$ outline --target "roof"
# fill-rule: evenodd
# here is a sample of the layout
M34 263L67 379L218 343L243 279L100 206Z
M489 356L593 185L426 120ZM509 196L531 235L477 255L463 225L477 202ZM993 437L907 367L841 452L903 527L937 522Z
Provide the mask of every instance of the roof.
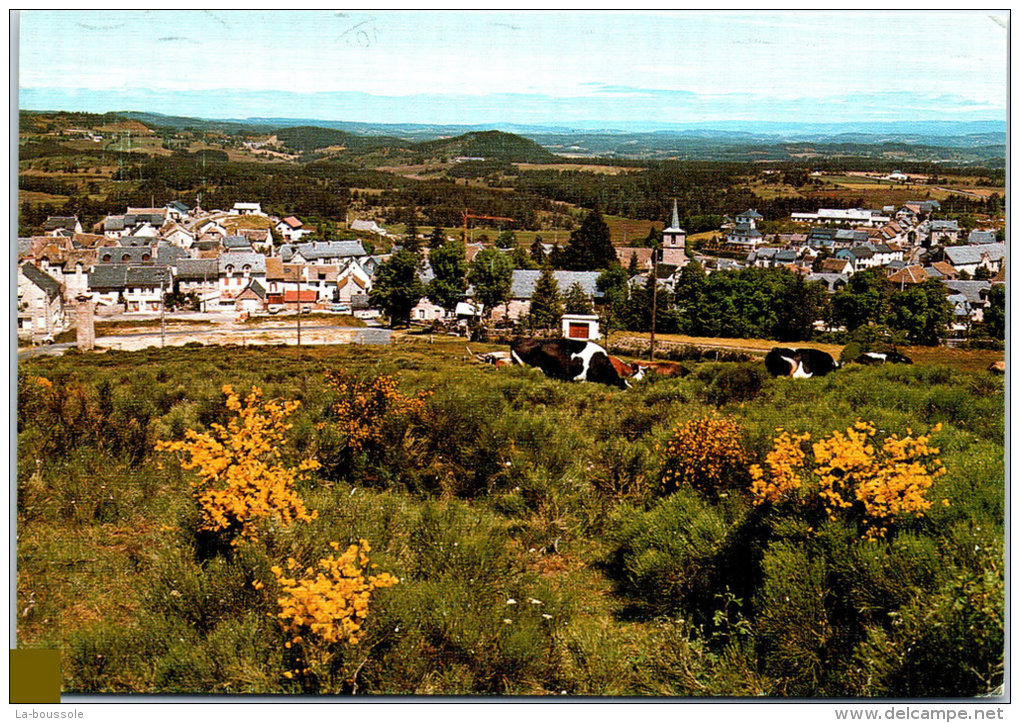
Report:
M214 258L205 259L181 258L176 261L176 274L179 279L184 280L201 280L216 279L218 275L218 260Z
M112 215L106 217L103 222L103 228L107 231L119 231L125 229L125 217L122 215L116 216Z
M806 281L817 281L825 284L828 289L835 290L836 284L846 284L849 277L843 274L824 272L819 273L810 273L805 276Z
M167 244L161 244L156 249L156 263L172 265L181 259L190 258L190 255L186 250L179 247Z
M88 275L88 286L93 291L118 290L128 287L147 286L153 287L167 284L171 278L169 267L152 265L142 266L134 266L126 264L97 264Z
M991 244L981 244L945 247L945 253L948 261L955 266L980 263L983 256L987 256L991 261L1000 261L1005 255L1005 243L993 243Z
M61 287L60 283L30 263L23 263L20 268L22 274L37 287L44 291L50 300L60 295L61 291Z
M954 279L960 274L951 264L943 261L932 263L931 267L938 272L941 276Z
M54 230L64 228L74 228L78 221L77 217L51 216L45 221L43 227L47 230Z
M955 219L953 220L933 220L929 222L931 231L956 232L960 231L958 223Z
M982 292L987 293L991 287L991 282L987 281L977 281L943 280L942 283L947 289L955 293L963 294L971 304L985 302Z
M822 260L821 267L822 272L828 272L839 273L846 268L849 263L848 259L838 258L830 258Z
M997 239L995 230L974 229L970 233L967 240L968 244L974 244L978 245L995 243Z
M125 285L129 287L138 286L160 286L165 284L169 284L172 278L168 267L152 265L150 266L137 266L127 265L126 270Z
M250 272L265 274L266 270L266 257L259 253L240 251L229 251L222 253L219 257L219 269L224 272L229 265L238 270L242 270L244 266L250 266Z
M331 241L290 244L285 244L280 247L279 257L286 263L296 253L300 253L302 257L309 261L317 259L339 257L363 256L367 254L360 240L343 240L339 241Z
M625 267L629 266L632 256L636 256L639 268L648 267L651 263L653 249L644 247L617 247L615 250L619 262Z
M147 236L124 235L117 240L118 245L124 247L151 247L157 242L156 238Z
M266 280L280 280L284 279L283 261L278 257L268 257L265 262L266 268Z
M888 277L888 280L893 283L912 284L918 284L928 280L929 277L921 265L911 265L903 268Z
M247 292L250 292L260 299L265 299L266 295L266 291L258 281L253 279L238 295L239 297Z
M296 229L302 227L302 222L294 216L289 216L282 219L281 222L285 224L291 228Z
M315 290L300 290L300 297L298 295L298 290L284 290L283 297L284 303L298 303L300 298L301 303L313 303L317 301L318 297L318 292Z
M664 229L663 233L687 233L680 226L677 202L674 198L670 226Z
M765 218L754 209L749 209L742 213L737 215L737 218L743 218L761 219Z
M147 263L152 261L153 250L148 246L112 246L108 247L102 247L97 250L97 259L100 263L133 264ZM109 260L104 260L105 256L109 256Z
M178 211L181 213L187 213L189 209L186 205L179 201L172 201L167 203L167 207Z
M601 293L596 289L596 282L601 273L584 271L553 271L553 275L556 281L560 293L564 293L575 284L579 284L584 292L590 297L601 297ZM542 272L538 270L513 270L512 276L510 297L516 299L530 299L533 294L538 280Z
M221 243L224 249L231 250L245 249L250 250L251 248L251 241L244 236L232 235L228 235L221 238Z

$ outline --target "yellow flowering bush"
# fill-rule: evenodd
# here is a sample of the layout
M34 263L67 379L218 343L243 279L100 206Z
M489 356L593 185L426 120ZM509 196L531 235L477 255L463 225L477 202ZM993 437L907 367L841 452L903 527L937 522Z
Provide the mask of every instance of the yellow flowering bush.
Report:
M320 466L315 460L305 460L295 469L283 465L279 454L285 443L285 432L293 426L285 420L298 406L298 402L262 401L262 390L255 386L244 400L229 384L221 388L226 398L226 408L235 415L224 425L212 423L210 432L185 431L185 440L159 442L156 450L180 453L182 468L196 471L199 479L191 483L201 512L200 529L228 534L233 545L242 539L257 539L259 522L275 518L286 526L296 520L309 522L317 516L316 512L308 512L295 489L295 482L301 474Z
M739 424L733 418L712 416L689 421L676 429L664 447L661 479L666 492L672 492L684 486L690 486L703 493L715 494L723 487L743 484L747 473L748 455L742 444L744 434Z
M821 503L831 520L843 511L857 511L865 522L865 538L873 540L885 536L893 520L909 515L922 516L933 504L926 496L936 478L947 473L938 457L939 449L930 445L930 435L914 435L909 428L905 437L893 434L880 441L875 439L877 432L872 424L859 421L844 431L837 431L811 444L811 464L803 445L810 440L810 434L793 435L781 430L765 460L767 471L757 464L751 467L751 491L756 505L766 502L781 502L802 488ZM942 426L937 424L933 431L938 432Z
M767 475L761 466L756 464L750 467L751 489L756 505L766 501L777 502L801 488L801 471L805 462L806 455L801 444L810 439L810 434L792 435L787 431L779 429L780 435L774 439L773 449L766 454L765 465L769 471Z
M295 672L319 674L326 669L335 652L331 647L338 643L357 645L364 635L362 627L368 615L372 591L397 584L398 579L388 573L368 574L368 570L376 568L369 560L370 544L363 539L357 544L352 544L342 554L332 554L318 561L318 571L312 567L301 568L297 561L290 557L285 567L273 566L272 571L283 594L277 600L280 610L277 616L290 639L284 646L301 645L304 667L284 674L291 679ZM339 551L339 542L330 542L335 553Z
M388 425L396 421L410 419L424 414L426 410L426 400L432 394L430 390L419 391L416 395L410 396L401 394L393 377L381 375L367 381L358 380L344 374L331 372L326 375L328 384L341 395L333 409L338 428L351 450L358 451L369 447L382 445L387 439Z

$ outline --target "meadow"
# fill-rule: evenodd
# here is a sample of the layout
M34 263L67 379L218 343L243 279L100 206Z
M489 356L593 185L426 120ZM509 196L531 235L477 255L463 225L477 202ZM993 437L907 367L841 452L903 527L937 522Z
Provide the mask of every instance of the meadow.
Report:
M820 379L767 379L762 363L691 363L687 378L641 381L630 390L557 382L525 368L498 369L464 360L463 341L442 341L385 347L248 348L198 347L66 355L18 364L17 630L19 647L58 647L66 693L359 694L864 697L966 697L998 691L1004 676L1004 379L937 363L868 368L851 365ZM207 481L226 479L235 496L221 495Z

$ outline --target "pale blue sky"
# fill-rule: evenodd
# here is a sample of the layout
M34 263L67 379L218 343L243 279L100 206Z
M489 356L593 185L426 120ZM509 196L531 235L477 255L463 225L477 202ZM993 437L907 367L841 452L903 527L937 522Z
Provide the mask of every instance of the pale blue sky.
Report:
M675 120L679 123L728 119L785 121L922 120L1004 120L1007 98L1007 19L969 12L734 13L730 12L466 12L28 11L21 13L20 82L22 107L93 110L144 110L210 117L277 116L361 121L454 123Z

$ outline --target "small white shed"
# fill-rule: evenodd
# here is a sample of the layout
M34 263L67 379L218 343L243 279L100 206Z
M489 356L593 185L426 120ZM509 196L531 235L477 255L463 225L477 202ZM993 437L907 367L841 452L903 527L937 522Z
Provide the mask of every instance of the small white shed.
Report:
M570 314L564 314L562 317L562 335L567 338L582 340L596 340L600 338L599 325L599 319L597 315Z

